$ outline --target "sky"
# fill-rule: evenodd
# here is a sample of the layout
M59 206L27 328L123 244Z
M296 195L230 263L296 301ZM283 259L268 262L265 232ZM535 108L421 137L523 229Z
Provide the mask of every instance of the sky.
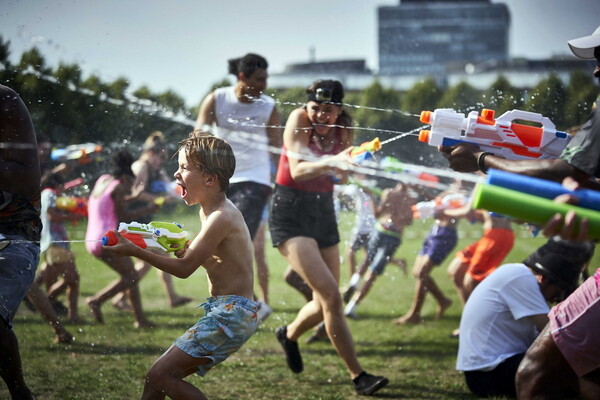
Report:
M52 69L62 62L81 65L83 79L94 73L107 83L124 76L130 83L130 91L146 84L155 94L171 89L184 98L188 107L197 105L213 84L227 77L227 60L252 52L265 56L269 62L269 73L280 73L290 63L308 62L312 47L316 61L348 59L365 59L369 68L376 71L378 67L377 8L381 6L396 5L400 0L305 0L301 1L279 0L109 0L93 1L71 0L0 0L0 34L11 43L11 61L16 63L21 54L33 46L38 47ZM511 14L509 55L538 59L569 53L567 40L591 34L600 23L600 0L491 0L507 4Z

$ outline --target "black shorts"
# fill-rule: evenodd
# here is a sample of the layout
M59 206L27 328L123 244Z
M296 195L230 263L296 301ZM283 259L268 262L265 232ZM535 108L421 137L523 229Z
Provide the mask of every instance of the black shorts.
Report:
M313 238L317 241L319 248L325 248L338 244L340 240L335 212L332 192L318 193L305 192L279 185L275 187L269 220L269 225L273 246L277 247L288 239L300 236Z
M242 213L252 240L254 238L262 219L262 215L272 190L270 186L254 182L248 181L246 182L232 183L227 191L226 195Z

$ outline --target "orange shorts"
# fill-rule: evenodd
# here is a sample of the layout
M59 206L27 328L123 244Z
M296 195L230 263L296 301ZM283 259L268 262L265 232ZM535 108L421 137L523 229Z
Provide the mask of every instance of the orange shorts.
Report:
M467 272L474 280L480 282L498 267L514 245L515 235L512 230L503 228L493 228L485 231L483 237L479 240L471 244L462 250L456 253L456 257L461 260L461 262L469 265Z

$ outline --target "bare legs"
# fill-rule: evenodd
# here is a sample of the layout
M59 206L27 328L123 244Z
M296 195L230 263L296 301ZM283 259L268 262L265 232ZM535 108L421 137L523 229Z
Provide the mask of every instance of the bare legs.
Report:
M411 309L402 317L393 320L394 324L418 323L422 320L420 315L427 293L430 292L434 297L437 302L437 307L436 318L441 318L446 310L452 303L451 299L447 298L443 293L435 281L431 276L431 272L435 265L428 255L418 255L413 266L413 274L416 279L415 292Z
M207 398L200 390L191 384L183 380L186 377L197 371L197 367L211 361L209 359L192 357L175 346L171 346L152 366L149 370L146 376L143 393L141 399L144 400L164 400L167 395L170 399L177 400L206 400Z
M93 296L87 298L86 301L95 319L100 323L104 322L101 310L101 305L119 292L126 291L133 310L136 327L150 327L154 325L145 317L142 309L141 300L138 282L139 280L137 272L130 257L122 257L103 252L99 258L121 276Z
M286 241L279 248L282 254L295 271L308 283L313 290L314 299L306 304L299 312L295 320L287 326L287 338L295 342L302 334L324 320L328 336L335 349L347 366L352 378L357 377L363 370L358 361L355 350L353 340L342 310L342 300L338 289L339 273L339 249L337 245L324 249L319 249L315 241L305 237L296 237Z
M0 317L0 354L3 354L0 358L0 375L5 382L10 393L12 399L27 400L34 398L24 380L20 355L17 337L9 327L4 319Z

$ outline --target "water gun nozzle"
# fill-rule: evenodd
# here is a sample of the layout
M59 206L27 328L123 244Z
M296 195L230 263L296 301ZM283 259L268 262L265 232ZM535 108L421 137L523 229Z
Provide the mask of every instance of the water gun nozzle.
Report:
M421 130L418 137L418 140L422 142L428 143L429 141L430 130Z

